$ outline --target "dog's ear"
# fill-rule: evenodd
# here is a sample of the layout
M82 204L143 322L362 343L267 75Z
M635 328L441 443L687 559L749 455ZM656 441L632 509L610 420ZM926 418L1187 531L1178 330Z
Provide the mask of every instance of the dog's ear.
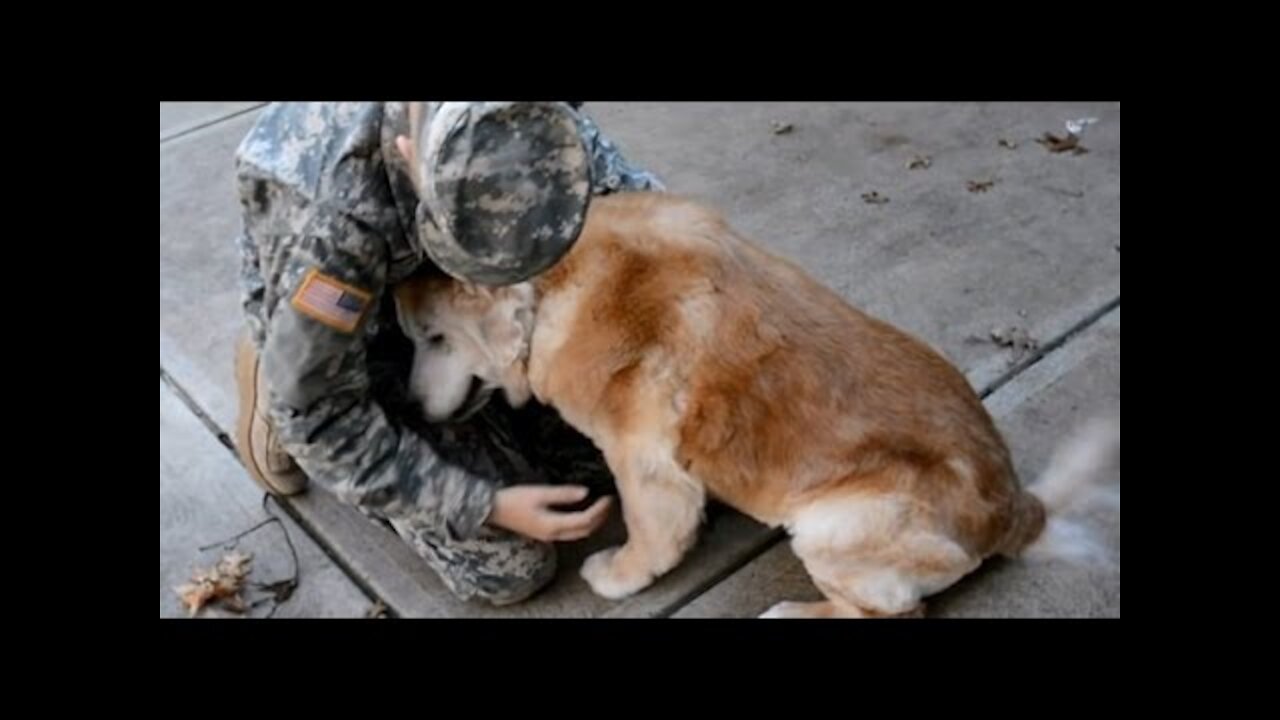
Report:
M398 323L405 334L412 339L416 336L415 332L419 325L419 317L429 317L441 304L450 303L453 290L457 285L456 281L440 272L418 272L396 284L391 290Z
M509 405L515 408L523 406L532 396L524 361L527 356L530 336L532 330L534 293L530 285L524 284L500 289L493 292L494 302L485 314L481 323L482 338L500 375L500 382Z
M501 385L508 404L513 408L520 408L528 402L532 395L532 390L530 386L527 372L521 363L512 363L503 372L501 378Z
M493 351L499 367L505 369L517 363L526 353L533 320L533 290L526 284L519 284L491 293L494 300L483 320L481 330L484 341Z
M413 315L418 288L410 281L400 283L393 288L392 294L397 320L403 333L410 338L414 337L415 323Z

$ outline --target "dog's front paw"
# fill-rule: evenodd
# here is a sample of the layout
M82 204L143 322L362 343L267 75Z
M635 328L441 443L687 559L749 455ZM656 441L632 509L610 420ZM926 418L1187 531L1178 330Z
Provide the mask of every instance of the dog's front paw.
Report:
M580 573L596 594L611 600L617 600L630 596L652 583L652 577L646 573L628 572L622 563L618 561L620 547L614 547L599 551L587 558L582 567Z

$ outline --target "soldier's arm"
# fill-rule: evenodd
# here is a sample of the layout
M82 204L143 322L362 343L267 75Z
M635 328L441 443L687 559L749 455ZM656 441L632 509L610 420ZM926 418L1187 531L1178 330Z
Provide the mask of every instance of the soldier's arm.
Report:
M580 130L592 159L592 178L593 190L597 195L620 191L665 191L665 186L654 174L635 165L625 158L615 143L605 137L592 119L580 108L577 112Z
M276 257L279 304L272 315L262 356L263 368L272 391L271 414L283 446L312 480L326 486L347 503L363 506L390 517L424 513L436 524L458 538L472 537L491 512L495 487L491 482L443 461L418 434L393 426L373 398L366 363L364 325L374 313L386 283L382 242L347 218L327 218L296 237L283 238Z

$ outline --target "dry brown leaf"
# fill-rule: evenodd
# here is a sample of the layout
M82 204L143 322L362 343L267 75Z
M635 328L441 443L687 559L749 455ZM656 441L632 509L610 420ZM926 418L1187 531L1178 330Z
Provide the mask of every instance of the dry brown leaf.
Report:
M238 593L227 597L223 599L221 605L226 609L239 614L245 613L248 609L248 607L243 599Z
M869 204L883 204L889 202L888 198L880 194L876 191L872 191L867 193L863 193L860 198Z
M990 333L991 340L1000 347L1011 348L1021 351L1029 351L1038 348L1038 342L1024 329L1015 326L1007 328L994 328Z
M252 554L234 551L225 554L218 564L217 568L225 575L242 579L249 574L251 570Z
M993 186L995 182L994 180L982 181L971 181L973 180L967 182L967 188L970 193L978 193L985 192Z
M790 123L778 121L774 121L771 125L772 132L777 135L787 134L794 130L794 125Z
M243 599L238 596L245 579L251 570L252 555L234 551L223 556L214 567L208 570L197 569L192 576L191 581L174 589L187 609L190 616L194 616L208 604L220 601L230 609L242 613L245 608Z
M1079 145L1079 137L1073 134L1068 133L1065 137L1059 137L1047 132L1043 136L1035 141L1043 145L1052 153L1060 153L1070 151L1076 155L1087 153L1087 149Z
M931 156L916 155L907 164L907 170L924 169L928 169L931 165Z

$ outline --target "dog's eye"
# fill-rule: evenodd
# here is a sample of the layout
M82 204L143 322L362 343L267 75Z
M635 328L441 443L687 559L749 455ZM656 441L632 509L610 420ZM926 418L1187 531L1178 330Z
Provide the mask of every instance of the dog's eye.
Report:
M432 347L439 347L443 345L445 341L444 335L440 333L435 333L428 336L427 341L428 345Z

